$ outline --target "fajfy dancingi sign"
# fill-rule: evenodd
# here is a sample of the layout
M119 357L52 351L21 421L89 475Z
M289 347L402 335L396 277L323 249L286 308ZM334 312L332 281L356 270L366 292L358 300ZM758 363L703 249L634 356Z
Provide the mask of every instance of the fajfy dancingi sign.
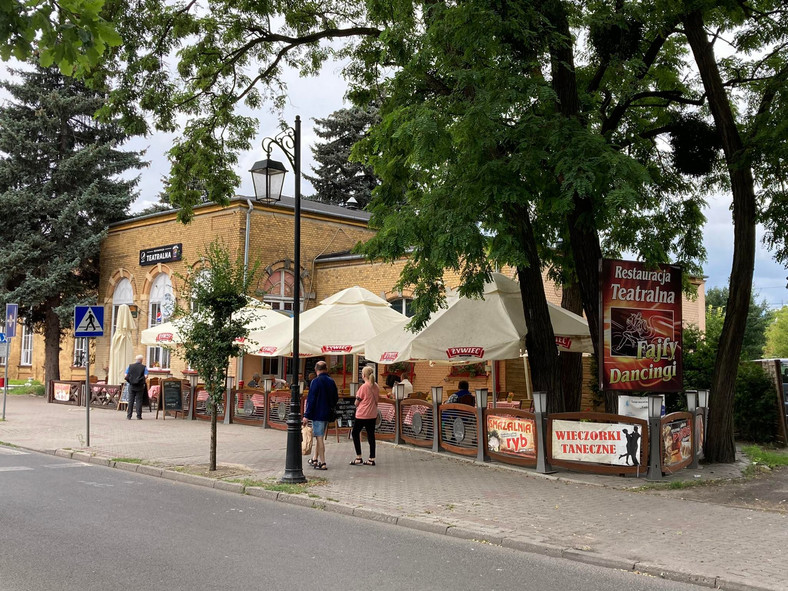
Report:
M140 250L139 262L140 266L146 266L181 260L182 256L182 243L160 246L149 249Z
M635 261L603 260L601 272L601 340L603 352L600 368L600 389L605 390L674 392L682 390L682 269L673 265L660 265L654 268L647 268L644 263Z

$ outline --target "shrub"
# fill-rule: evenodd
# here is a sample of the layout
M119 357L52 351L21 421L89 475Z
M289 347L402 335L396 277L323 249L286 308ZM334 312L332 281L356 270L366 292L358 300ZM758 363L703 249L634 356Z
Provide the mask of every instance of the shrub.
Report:
M734 405L734 428L739 439L760 443L769 443L776 439L776 429L778 417L774 385L771 379L758 363L744 362L740 366L736 382Z

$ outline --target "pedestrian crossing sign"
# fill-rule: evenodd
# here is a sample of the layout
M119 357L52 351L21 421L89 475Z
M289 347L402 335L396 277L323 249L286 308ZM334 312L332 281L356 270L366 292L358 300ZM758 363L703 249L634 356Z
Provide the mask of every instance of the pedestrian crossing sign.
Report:
M101 337L104 333L103 327L104 323L104 310L103 306L75 306L74 317L74 336L79 338L84 337Z

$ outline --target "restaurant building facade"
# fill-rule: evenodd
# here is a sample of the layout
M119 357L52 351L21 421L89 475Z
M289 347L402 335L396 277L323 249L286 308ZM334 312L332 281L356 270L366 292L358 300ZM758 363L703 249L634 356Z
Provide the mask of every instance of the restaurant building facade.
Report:
M176 297L185 304L180 278L200 264L200 255L212 241L219 239L234 257L247 258L250 265L261 262L251 295L284 312L292 309L293 282L301 281L301 310L313 308L323 299L347 287L359 285L386 299L397 310L406 313L411 294L394 288L404 263L370 262L350 252L355 245L372 237L368 212L303 200L301 207L301 268L296 270L292 262L294 239L294 200L284 197L278 203L267 205L236 196L226 208L211 203L198 206L191 224L178 223L175 211L157 213L112 224L101 246L98 303L105 308L104 337L78 340L69 335L62 341L60 361L61 379L85 380L84 356L90 354L91 374L103 381L108 370L110 345L119 305L126 304L132 308L137 327L133 334L136 354L142 354L153 372L180 378L186 363L174 352L162 347L151 347L140 344L140 331L170 319ZM431 385L442 385L450 393L462 378L471 382L470 388L485 387L497 392L513 392L515 399L524 399L528 390L522 359L516 359L485 367L450 368L426 363L410 364L407 369L416 390L429 391ZM9 377L43 380L44 354L43 338L20 328L9 352ZM281 360L246 356L241 366L235 362L230 369L236 380L248 381L254 373L283 377L284 368ZM697 297L683 300L683 323L705 329L705 300L703 280L697 280ZM561 289L544 278L549 301L560 305ZM444 280L450 288L459 284L459 277L448 272ZM587 385L584 389L584 408L592 403ZM596 379L586 362L587 383ZM329 365L339 366L342 358L330 358ZM340 387L353 379L342 375ZM501 271L512 278L514 271L505 269ZM381 366L381 382L387 368Z

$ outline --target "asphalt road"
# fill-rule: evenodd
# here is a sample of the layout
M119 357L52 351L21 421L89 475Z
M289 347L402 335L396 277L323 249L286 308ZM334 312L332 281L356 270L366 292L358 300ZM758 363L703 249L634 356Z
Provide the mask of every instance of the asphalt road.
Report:
M632 573L606 569L408 529L177 482L0 446L0 591L77 590L176 590L251 589L388 590L411 589L563 591L582 590L691 590L695 587Z

